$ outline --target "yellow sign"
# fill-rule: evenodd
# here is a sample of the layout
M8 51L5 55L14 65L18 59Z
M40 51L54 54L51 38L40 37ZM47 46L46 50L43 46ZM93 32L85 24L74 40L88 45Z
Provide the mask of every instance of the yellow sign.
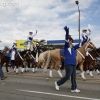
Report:
M26 49L27 43L27 41L25 40L16 40L17 44L17 48L20 49ZM32 41L33 44L38 42L38 40L36 39Z

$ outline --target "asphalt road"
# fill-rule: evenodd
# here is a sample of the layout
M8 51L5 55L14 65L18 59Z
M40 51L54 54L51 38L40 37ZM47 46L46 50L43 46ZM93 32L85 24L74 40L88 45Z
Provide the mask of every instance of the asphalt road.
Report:
M7 74L5 71L5 75L9 76L8 77L8 78L4 80L0 80L0 100L100 100L100 75L97 75L94 71L94 78L90 78L90 76L85 76L88 77L86 82L80 79L79 74L77 74L77 81L78 89L82 90L81 91L80 93L71 93L70 91L71 83L70 85L70 80L66 82L66 83L61 86L59 91L56 91L54 86L54 82L60 79L58 75L54 70L53 72L54 78L52 78L52 79L48 77L48 70L47 73L43 73L43 70L41 69L37 70L39 71L35 73L30 72L32 71L25 73L16 75L11 68L11 73ZM63 75L64 75L64 70L63 73L62 71Z

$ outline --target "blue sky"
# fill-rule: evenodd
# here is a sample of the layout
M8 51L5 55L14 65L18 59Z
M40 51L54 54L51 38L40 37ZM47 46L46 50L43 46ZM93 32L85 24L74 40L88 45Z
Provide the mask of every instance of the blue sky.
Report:
M64 39L65 35L65 30L64 32L63 28L66 24L69 27L70 31L70 33L74 39L78 39L79 35L78 30L78 17L79 13L78 12L78 8L76 4L75 3L76 0L8 0L0 0L0 40L2 40L2 44L0 41L0 49L3 49L5 45L11 47L14 41L17 40L26 40L29 33L29 31L33 31L34 34L36 29L37 31L38 29L38 34L33 38L35 39L42 40L40 39L51 40L60 40ZM95 47L100 47L99 45L100 37L100 33L99 35L100 29L100 0L79 0L80 15L81 15L80 19L81 25L81 32L82 34L82 29L86 28L91 30L92 32L92 34L90 35L91 41L97 46Z

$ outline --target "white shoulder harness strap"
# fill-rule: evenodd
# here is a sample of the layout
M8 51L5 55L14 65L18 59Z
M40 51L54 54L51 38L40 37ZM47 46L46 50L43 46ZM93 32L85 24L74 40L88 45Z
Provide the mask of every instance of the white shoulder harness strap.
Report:
M24 60L21 56L19 52L18 53L18 54L22 61L23 60L24 62Z
M77 50L79 54L83 57L84 60L85 58L85 56L78 50Z
M88 52L89 56L93 59L91 60L95 60L95 58L93 58L93 56L89 53Z

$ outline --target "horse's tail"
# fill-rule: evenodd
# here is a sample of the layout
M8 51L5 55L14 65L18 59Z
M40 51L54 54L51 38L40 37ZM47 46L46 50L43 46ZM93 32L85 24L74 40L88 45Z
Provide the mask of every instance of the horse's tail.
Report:
M51 59L51 56L50 51L51 53L50 49L47 53L47 59L46 63L44 67L44 71L46 72L46 71Z

